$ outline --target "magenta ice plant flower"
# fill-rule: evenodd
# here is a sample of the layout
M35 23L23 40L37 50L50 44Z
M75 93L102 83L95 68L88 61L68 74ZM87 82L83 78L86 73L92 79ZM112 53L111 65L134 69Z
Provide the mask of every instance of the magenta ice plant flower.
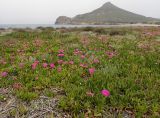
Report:
M57 52L60 53L64 53L64 51L65 50L61 49Z
M43 63L43 68L47 68L48 64L47 63Z
M104 90L101 91L101 94L106 97L109 97L110 95L110 94L109 90L104 89Z
M80 67L87 68L88 67L87 64L82 64L81 62Z
M109 59L110 58L111 58L115 56L115 53L113 52L106 52L106 53Z
M64 57L64 54L60 54L62 53L58 54L58 57Z
M91 76L94 74L95 70L95 68L91 68L90 67L89 72Z
M6 72L2 72L1 75L3 77L5 77L9 74Z
M69 64L72 65L75 63L73 61L69 61Z
M75 49L74 51L74 55L78 55L80 53L79 49Z
M37 60L34 61L35 64L39 64L39 61Z
M6 65L8 63L4 61L4 62L1 63L4 65Z
M98 59L94 59L93 63L98 64L100 61Z
M63 60L58 60L58 64L63 64Z
M85 57L85 55L81 55L81 59L84 59Z
M19 67L22 68L24 67L24 63L19 63Z
M63 64L66 65L68 64L68 61L64 61Z
M80 53L78 52L74 52L74 55L78 55Z
M51 69L55 68L55 67L54 63L51 63L50 66Z
M32 65L32 69L35 70L37 65L38 64L34 63Z
M36 77L35 76L35 80L38 80L40 78Z
M37 61L34 61L33 65L32 63L32 69L35 70L37 65L39 64L39 61L35 60Z
M58 72L60 72L62 71L62 67L58 67L57 71L58 69Z

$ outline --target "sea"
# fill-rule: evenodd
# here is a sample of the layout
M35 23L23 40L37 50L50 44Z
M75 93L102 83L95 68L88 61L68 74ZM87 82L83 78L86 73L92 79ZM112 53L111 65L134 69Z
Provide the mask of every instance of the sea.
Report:
M126 24L112 25L62 25L48 24L0 24L0 28L8 29L11 28L30 28L34 29L38 27L46 27L61 28L74 28L89 27L107 27L105 28L114 27L127 27L142 26L153 26L155 27L160 26L160 25L148 24Z
M8 29L9 28L30 28L34 29L38 27L45 27L60 28L73 28L78 27L76 28L85 27L108 27L111 25L62 25L48 24L0 24L0 28Z

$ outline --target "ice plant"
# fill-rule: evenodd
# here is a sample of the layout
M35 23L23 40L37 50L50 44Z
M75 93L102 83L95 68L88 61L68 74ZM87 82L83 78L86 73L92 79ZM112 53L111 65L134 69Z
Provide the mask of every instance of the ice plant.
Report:
M19 67L22 68L24 67L24 63L19 63Z
M94 59L93 63L96 64L98 64L100 61L98 59Z
M80 67L87 68L88 67L87 64L82 64L81 62Z
M35 70L37 65L39 64L39 61L35 60L37 61L34 61L33 65L32 63L32 69Z
M56 67L55 66L52 62L50 65L51 70L52 69Z
M109 58L113 58L111 57L115 56L115 53L113 52L106 52L106 53L108 57Z
M80 53L79 49L75 49L74 51L74 55L78 55Z
M63 64L66 65L69 63L66 61L64 61Z
M14 89L21 89L22 88L22 84L20 83L14 83L13 86Z
M58 60L58 64L63 64L63 60Z
M2 72L1 76L4 77L5 77L9 74L6 72Z
M64 54L58 54L58 57L64 57Z
M38 77L35 77L35 80L38 80Z
M81 55L81 59L84 59L85 57L85 55Z
M6 59L1 59L0 62L0 64L3 64L4 65L8 63L4 60Z
M32 69L35 70L37 65L38 64L33 63L32 65Z
M38 64L33 63L32 65L32 69L35 70L37 65Z
M104 90L101 91L101 94L106 97L109 97L110 95L110 94L109 90L104 89Z
M65 50L61 49L57 52L60 53L64 53L64 51Z
M75 63L73 61L69 61L69 64L72 65Z
M47 63L43 63L43 68L47 68L48 64Z
M89 72L91 76L94 74L95 70L95 68L91 68L90 67Z
M39 61L37 60L34 61L35 64L39 64Z
M62 71L62 68L60 67L59 66L57 70L59 71L57 72L60 72Z

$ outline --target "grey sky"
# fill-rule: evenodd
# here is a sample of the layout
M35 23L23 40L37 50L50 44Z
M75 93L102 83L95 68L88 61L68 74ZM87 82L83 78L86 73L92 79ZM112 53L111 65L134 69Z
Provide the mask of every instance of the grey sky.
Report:
M103 5L104 3L109 1L121 8L128 10L132 12L144 15L150 17L160 18L160 0L0 0L0 24L53 24L58 16L64 15L67 16L72 17L78 14L89 12Z

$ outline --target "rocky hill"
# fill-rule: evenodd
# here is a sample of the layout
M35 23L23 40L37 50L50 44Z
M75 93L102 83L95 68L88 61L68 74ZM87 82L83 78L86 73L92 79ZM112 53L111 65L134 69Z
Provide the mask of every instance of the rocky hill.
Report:
M56 20L55 24L102 24L119 23L153 23L160 22L160 19L153 18L147 17L130 12L122 9L116 6L109 2L107 2L101 7L89 13L78 15L72 18L67 17L65 16L61 16Z

